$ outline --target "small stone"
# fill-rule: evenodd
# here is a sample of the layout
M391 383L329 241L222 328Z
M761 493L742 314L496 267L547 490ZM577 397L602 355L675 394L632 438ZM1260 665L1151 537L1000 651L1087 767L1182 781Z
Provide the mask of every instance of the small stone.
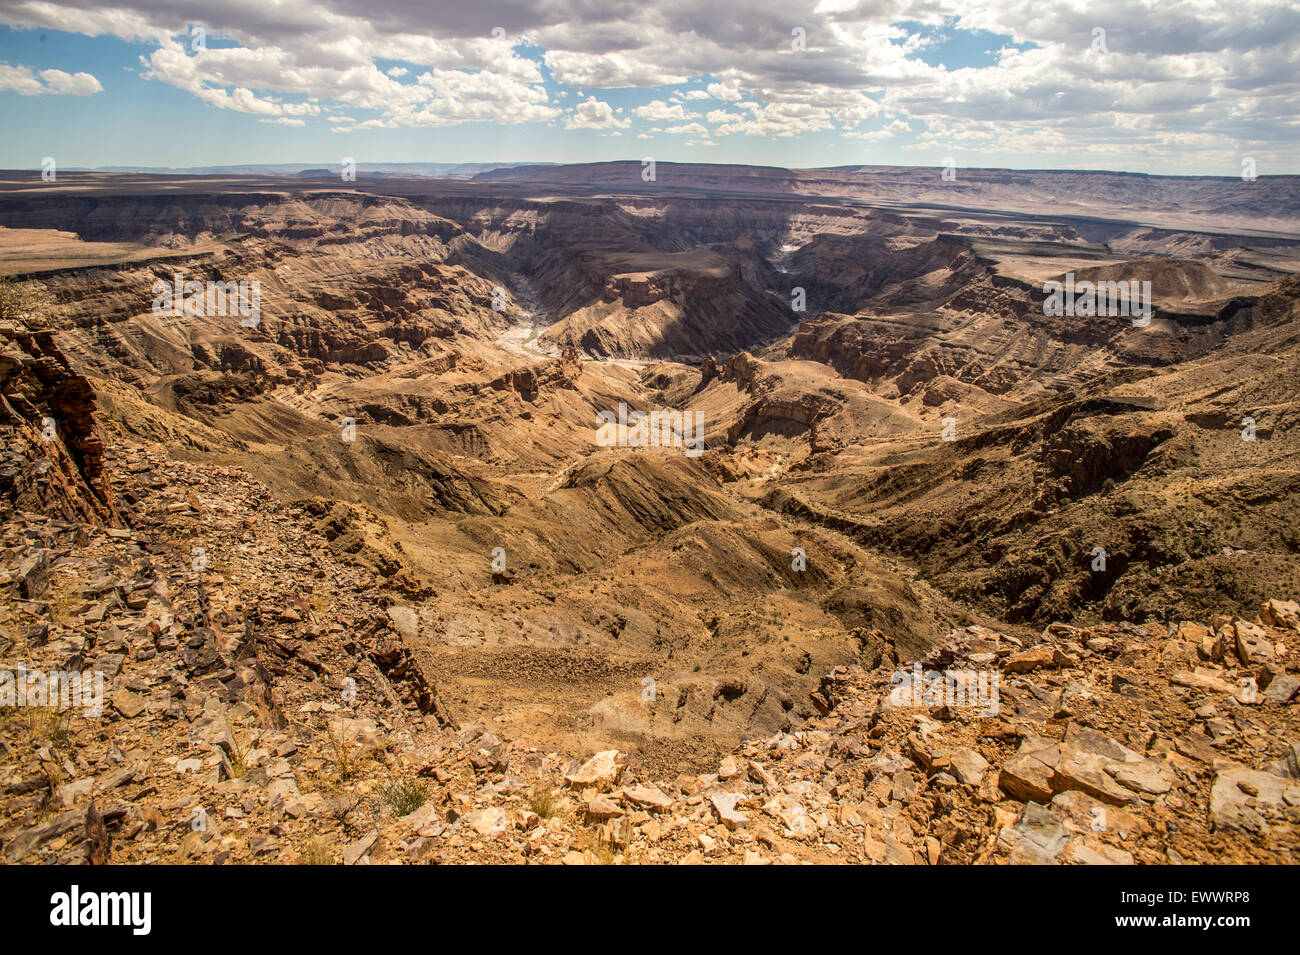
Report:
M1063 863L1079 865L1135 865L1132 854L1122 849L1106 845L1097 840L1082 838L1076 838L1071 840L1060 858Z
M978 786L989 764L979 752L968 748L960 748L949 754L949 767L952 774L961 783L967 785Z
M90 795L94 786L95 778L88 776L70 783L65 784L58 787L57 794L64 809L71 808L77 801Z
M358 864L369 855L379 838L380 832L376 829L371 831L346 847L343 852L343 864L349 866Z
M907 803L911 801L916 794L918 788L914 774L907 770L901 770L893 776L893 784L890 791L890 797L891 801Z
M1265 698L1279 704L1285 704L1290 702L1300 690L1300 680L1286 673L1282 673L1273 677L1263 694Z
M1273 828L1269 816L1283 814L1289 780L1272 774L1244 768L1231 768L1220 772L1213 783L1210 796L1210 822L1215 831L1243 830L1259 835L1268 833ZM1292 784L1290 790L1300 792Z
M20 562L15 578L18 583L21 596L26 599L34 599L44 593L48 587L49 579L49 565L47 553L43 550L39 550Z
M1171 675L1170 680L1173 684L1193 688L1210 690L1231 695L1236 692L1237 688L1219 678L1214 672L1198 668L1193 671L1184 671L1176 672Z
M1061 853L1067 844L1068 836L1062 824L1049 810L1035 802L1028 802L1024 807L1019 821L1013 829L1003 831L999 837L1012 845L1011 862L1018 864L1051 864Z
M584 807L587 814L592 820L600 822L624 815L624 811L619 805L605 795L593 794L587 801Z
M1291 629L1300 631L1300 602L1269 599L1262 607L1259 614L1259 619L1264 624L1282 629Z
M741 794L735 793L718 793L710 796L710 801L716 814L721 822L731 831L747 826L749 821L747 817L736 810L736 804L743 798Z
M1262 627L1238 619L1233 625L1236 652L1242 663L1248 665L1272 662L1275 657L1274 645Z
M1107 768L1108 772L1122 785L1136 792L1158 795L1169 792L1175 781L1172 771L1155 761L1148 760L1140 763L1120 764Z
M490 807L468 814L465 818L465 822L481 836L494 836L503 834L509 830L509 822L505 812L498 807Z
M144 697L126 690L122 690L112 695L110 701L114 708L125 718L132 719L144 712L147 707L147 701Z
M1060 760L1060 745L1035 736L1024 741L1014 757L1002 765L999 775L999 785L1002 790L1014 798L1024 801L1035 801L1045 803L1051 799L1053 794L1051 782L1056 766Z
M673 800L656 787L635 785L622 788L622 796L634 805L654 811L661 812L671 808Z

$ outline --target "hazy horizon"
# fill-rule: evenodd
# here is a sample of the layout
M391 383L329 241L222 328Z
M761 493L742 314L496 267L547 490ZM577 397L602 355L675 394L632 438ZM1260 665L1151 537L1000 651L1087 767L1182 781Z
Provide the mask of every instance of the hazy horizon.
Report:
M0 144L0 166L38 169L49 156L62 168L203 166L282 163L296 155L422 163L430 153L510 156L509 163L567 163L634 158L801 168L878 165L1126 171L1162 175L1239 176L1247 159L1258 176L1300 173L1293 102L1300 91L1300 11L1268 0L1225 8L1215 4L1110 3L1043 11L1022 0L1002 0L975 10L947 0L915 10L903 2L871 7L834 1L769 7L755 0L720 18L690 2L597 9L559 2L528 8L492 0L469 9L408 7L402 0L318 0L291 8L218 2L181 10L153 1L0 0L0 117L25 134Z
M107 164L96 166L60 166L60 172L121 172L128 174L135 170L155 171L159 174L213 174L199 171L211 169L237 171L276 167L292 170L326 169L334 173L331 162L323 160L281 160L267 161L250 160L238 162L179 166L136 164ZM426 160L394 161L386 160L358 161L355 166L359 172L373 171L379 167L405 167L438 166L450 168L467 167L579 166L583 165L640 164L642 158L619 157L581 162L558 162L539 160ZM1240 175L1203 173L1164 173L1104 167L981 166L961 167L971 172L1060 173L1089 173L1156 178L1213 179L1240 180ZM659 166L687 165L696 166L737 166L780 169L796 172L854 169L930 169L939 167L925 163L850 163L816 166L781 166L769 164L665 159L655 159ZM1298 171L1259 175L1258 179L1300 177ZM40 165L0 169L5 172L40 172Z

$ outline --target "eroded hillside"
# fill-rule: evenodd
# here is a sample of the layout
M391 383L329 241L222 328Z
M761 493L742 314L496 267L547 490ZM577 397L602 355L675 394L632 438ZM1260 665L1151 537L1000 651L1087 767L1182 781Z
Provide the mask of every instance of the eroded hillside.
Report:
M751 735L779 741L827 709L823 678L838 667L877 668L885 645L903 663L935 652L954 632L1000 634L991 651L1032 645L1053 621L1080 629L1078 642L1149 633L1222 614L1253 620L1266 600L1300 594L1300 449L1297 445L1300 237L1274 231L1279 205L1161 184L1164 225L1104 216L1102 181L1084 183L1087 208L1060 214L1019 201L982 213L1007 184L974 176L961 209L864 200L895 180L765 173L723 188L711 178L619 188L617 163L576 185L562 172L497 171L478 181L301 182L62 175L57 188L12 184L0 198L0 261L7 273L53 297L38 323L5 326L6 498L12 523L37 515L116 528L94 539L124 583L38 608L19 602L0 627L72 627L86 603L145 611L157 572L120 563L152 552L145 526L227 568L185 601L226 588L224 618L173 616L176 641L203 625L235 660L262 660L238 636L275 629L279 606L311 624L279 647L287 680L312 673L324 700L358 659L389 659L348 639L356 631L395 650L435 722L486 726L491 737L582 755L613 749L632 754L648 780L705 772ZM1048 315L1044 284L1076 281L1151 283L1150 317ZM703 453L604 440L597 423L621 408L698 416ZM256 283L258 299L219 309L182 305L186 283ZM73 570L84 555L68 524L35 531L53 565ZM149 649L122 632L102 650L132 660ZM292 734L276 721L267 754L288 759ZM1015 851L1003 843L954 855L970 862ZM265 589L284 574L316 582L285 593ZM17 543L33 535L13 524L11 557L40 561ZM174 479L195 488L193 498L157 499ZM1228 211L1240 235L1212 227Z

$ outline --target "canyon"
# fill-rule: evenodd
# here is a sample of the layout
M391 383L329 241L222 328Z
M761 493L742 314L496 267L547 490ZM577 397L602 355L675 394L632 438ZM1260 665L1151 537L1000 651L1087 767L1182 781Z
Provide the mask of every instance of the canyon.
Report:
M108 818L116 861L304 861L326 832L345 861L512 860L1039 862L1293 861L1300 796L1300 615L1300 176L1242 180L1082 172L848 167L814 170L729 166L623 163L495 167L466 178L301 175L0 174L0 518L4 518L0 661L42 660L59 670L109 656L114 731L75 718L87 747L63 760L33 724L4 723L0 851L13 861L77 860L104 847L85 811L133 792ZM1004 710L994 721L938 703L908 710L882 703L912 662L1000 673ZM1050 314L1048 284L1135 282L1151 291L1151 316ZM686 415L702 425L702 455L671 441L600 440L598 428L621 408ZM155 308L154 283L251 283L259 313ZM189 811L217 800L236 812L191 839ZM432 794L400 814L384 805L395 778ZM1085 824L1096 806L1113 806L1118 828L1099 835Z

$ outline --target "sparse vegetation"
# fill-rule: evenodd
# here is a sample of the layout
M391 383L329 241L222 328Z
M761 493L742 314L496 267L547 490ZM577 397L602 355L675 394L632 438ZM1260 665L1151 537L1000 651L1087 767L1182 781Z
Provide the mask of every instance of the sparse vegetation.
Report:
M578 848L598 865L612 865L617 863L625 857L625 850L610 842L601 839L595 830L588 829L581 832L577 840Z
M340 778L351 779L358 770L358 765L364 755L355 740L348 738L346 722L342 720L332 720L326 733L322 734L330 746Z
M551 787L544 784L537 784L530 793L527 800L527 805L529 809L543 819L549 819L557 815L559 802L555 790Z
M0 730L17 726L25 730L30 741L35 745L46 745L59 751L70 747L73 737L71 730L71 712L50 706L16 706L0 709Z
M336 865L336 855L329 845L322 839L317 838L309 842L302 852L302 864L307 865Z
M381 797L396 816L405 816L419 808L428 800L429 788L426 783L415 780L398 780L383 786L380 790Z
M251 748L251 741L242 744L238 736L232 729L228 743L230 744L223 749L231 777L236 779L243 778L251 768L247 763L248 754Z
M43 326L48 317L57 310L58 306L49 290L40 283L21 283L7 277L0 277L0 321L9 322L30 326Z

